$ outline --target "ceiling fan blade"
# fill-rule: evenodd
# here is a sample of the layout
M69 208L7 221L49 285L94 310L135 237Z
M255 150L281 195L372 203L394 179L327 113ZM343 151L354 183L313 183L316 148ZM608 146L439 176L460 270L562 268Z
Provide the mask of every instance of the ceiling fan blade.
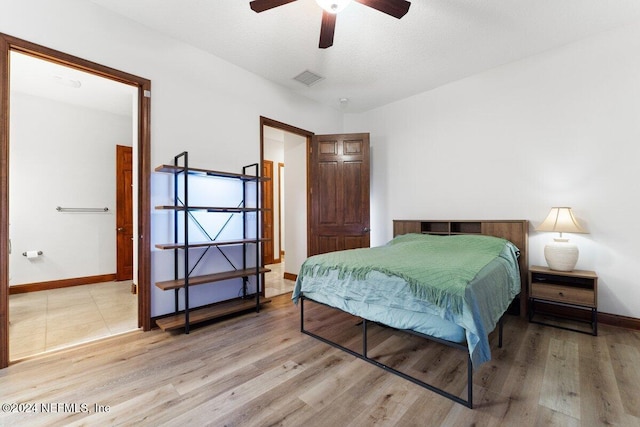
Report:
M319 48L325 49L333 45L333 41L335 29L336 21L337 14L330 13L326 11L323 11L319 44Z
M403 17L408 11L411 4L409 1L403 0L354 0L362 4L399 19Z
M258 13L280 6L296 1L297 0L254 0L250 2L250 8Z

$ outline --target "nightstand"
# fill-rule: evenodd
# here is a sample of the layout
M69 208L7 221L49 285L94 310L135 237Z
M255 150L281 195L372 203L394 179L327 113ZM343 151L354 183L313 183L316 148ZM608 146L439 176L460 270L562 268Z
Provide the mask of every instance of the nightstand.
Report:
M597 335L597 284L598 278L596 272L583 270L576 270L568 272L552 270L548 267L532 266L529 269L529 322L557 327L569 330ZM534 319L536 312L536 306L537 302L563 307L572 307L577 309L590 311L590 321L585 321L591 325L591 332L587 331L539 321ZM563 315L560 309L552 316L579 321L584 321L579 319Z

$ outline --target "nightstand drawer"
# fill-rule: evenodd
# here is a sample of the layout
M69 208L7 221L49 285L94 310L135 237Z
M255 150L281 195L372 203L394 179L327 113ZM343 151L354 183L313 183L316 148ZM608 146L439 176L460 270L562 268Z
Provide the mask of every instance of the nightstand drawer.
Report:
M533 282L531 285L531 293L530 297L559 302L573 304L582 305L592 307L596 307L595 294L594 290L577 288L573 287L544 284Z

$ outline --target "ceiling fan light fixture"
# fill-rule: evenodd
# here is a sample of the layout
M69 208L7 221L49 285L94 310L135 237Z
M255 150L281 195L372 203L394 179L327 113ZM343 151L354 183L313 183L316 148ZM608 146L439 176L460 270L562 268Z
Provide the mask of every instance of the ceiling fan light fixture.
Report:
M344 9L352 0L315 0L321 8L330 13L336 14Z

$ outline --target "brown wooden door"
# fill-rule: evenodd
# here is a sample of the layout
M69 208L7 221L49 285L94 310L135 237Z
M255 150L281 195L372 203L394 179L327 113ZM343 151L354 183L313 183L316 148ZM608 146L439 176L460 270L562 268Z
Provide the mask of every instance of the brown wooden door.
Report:
M273 181L273 161L267 160L263 160L263 177L268 178L268 180L263 182L262 201L262 207L264 210L262 211L263 219L262 223L263 229L262 236L264 240L263 247L263 264L274 264L274 234L273 230L274 226L273 204L274 206Z
M132 203L133 199L132 176L132 147L120 146L116 146L116 229L117 261L116 280L129 280L133 278L133 210Z
M309 255L370 246L369 226L370 228L369 162L369 133L357 134L317 135L312 138L309 172L310 204L310 222Z

